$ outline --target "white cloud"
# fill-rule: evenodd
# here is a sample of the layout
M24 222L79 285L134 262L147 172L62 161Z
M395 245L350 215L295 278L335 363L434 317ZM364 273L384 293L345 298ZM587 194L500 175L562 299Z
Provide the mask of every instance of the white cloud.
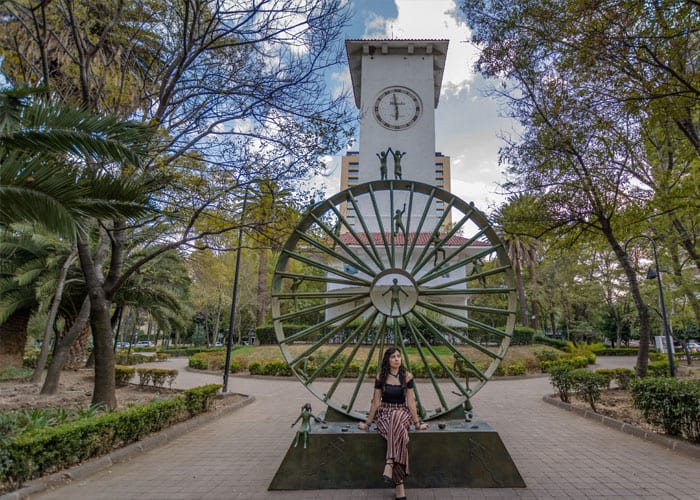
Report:
M457 93L475 77L472 68L477 56L477 50L468 42L470 35L467 26L450 14L455 8L455 2L451 0L433 0L429 1L411 0L396 0L398 15L396 19L387 19L377 18L372 20L366 31L366 35L371 33L376 37L377 29L383 22L384 28L383 36L388 38L443 39L450 39L450 44L443 79L442 93Z

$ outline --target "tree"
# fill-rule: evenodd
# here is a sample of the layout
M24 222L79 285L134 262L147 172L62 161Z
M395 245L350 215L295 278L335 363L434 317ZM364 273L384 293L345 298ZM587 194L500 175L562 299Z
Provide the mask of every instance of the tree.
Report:
M145 131L142 127L63 106L32 100L32 90L7 90L0 93L0 196L3 200L0 210L0 225L9 231L9 225L18 222L32 222L54 231L69 241L74 241L86 225L86 220L96 216L115 216L128 217L145 213L147 209L137 196L143 187L125 179L116 179L107 174L83 171L79 163L99 158L109 161L124 161L135 160ZM4 281L6 287L12 285L15 297L21 295L27 299L9 304L7 294L3 299L8 316L0 326L4 331L0 342L23 350L24 344L17 339L26 338L26 319L38 305L30 279L17 280L16 272L11 272ZM15 254L15 270L32 261L37 262L36 254L28 254L23 259L22 254Z
M90 109L107 110L123 116L137 116L144 122L161 128L149 148L151 156L144 168L124 171L136 176L159 174L163 181L149 190L159 207L158 217L146 222L160 246L128 267L124 266L124 243L145 226L131 226L118 217L103 222L103 240L92 244L86 231L79 234L78 247L80 262L90 294L91 324L95 339L96 387L92 400L114 406L113 357L107 343L111 302L119 289L139 268L165 251L183 247L205 248L225 239L218 236L239 228L241 192L260 179L271 179L292 189L320 169L318 156L337 150L350 118L343 96L330 97L324 90L326 69L342 60L340 47L336 42L346 21L344 1L263 0L247 3L197 0L171 3L69 1L43 3L6 2L1 5L5 37L2 42L4 72L13 83L42 82L54 93ZM110 257L103 277L102 262L91 254Z
M673 111L673 120L692 146L697 126L692 119L697 108L697 68L686 63L697 50L698 12L686 2L661 2L645 3L621 1L600 3L522 1L513 3L466 1L463 9L473 30L473 40L483 48L477 67L484 75L502 78L504 88L499 93L507 101L510 112L523 125L523 133L502 150L502 159L510 164L511 188L535 194L546 207L550 222L547 231L575 239L598 233L604 237L626 276L640 321L640 350L637 365L638 375L646 375L648 342L650 337L650 314L641 294L636 272L627 254L624 243L627 238L646 229L645 223L654 215L649 205L654 193L637 183L651 167L645 142L661 119L660 110Z

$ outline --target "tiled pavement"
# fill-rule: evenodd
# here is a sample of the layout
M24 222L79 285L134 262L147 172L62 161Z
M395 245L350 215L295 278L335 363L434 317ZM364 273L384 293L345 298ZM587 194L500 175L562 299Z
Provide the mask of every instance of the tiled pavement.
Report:
M542 395L553 392L546 377L512 380L492 380L473 398L475 412L498 431L527 485L525 489L411 489L408 480L407 489L409 499L567 499L672 499L700 499L700 461L572 414L542 401ZM289 491L266 491L294 436L295 430L290 427L303 403L310 400L316 409L320 404L295 380L273 380L231 376L228 390L255 396L255 402L197 428L166 444L77 481L31 497L39 499L161 499L165 500L194 499L393 499L393 489ZM181 371L176 384L183 387L220 382L220 377L193 374L184 370L184 360L172 360Z

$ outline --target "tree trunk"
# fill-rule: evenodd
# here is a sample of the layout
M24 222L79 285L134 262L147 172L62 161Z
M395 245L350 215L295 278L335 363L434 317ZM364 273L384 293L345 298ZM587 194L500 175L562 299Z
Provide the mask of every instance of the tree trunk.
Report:
M0 324L0 369L11 366L20 370L23 366L23 360L27 337L27 326L31 315L31 311L28 307L18 310L9 317L4 323Z
M649 309L642 296L639 287L636 271L633 267L626 250L622 248L612 232L612 229L607 220L601 220L603 233L606 237L614 252L627 277L630 290L638 314L640 325L639 333L640 339L640 343L636 366L636 375L639 377L645 377L647 373L648 365L649 344L651 335L651 326Z
M91 333L89 321L85 323L80 330L77 337L70 347L68 356L63 368L65 370L77 370L85 366L87 359L87 352Z
M82 271L88 288L90 301L90 325L93 333L95 364L95 380L92 401L94 405L105 405L112 410L117 407L116 394L115 367L114 353L112 347L112 331L110 313L110 302L101 279L101 270L96 264L100 258L96 258L93 262L89 243L85 234L81 234L78 243L78 249ZM112 234L111 243L110 280L115 280L120 273L122 262L122 248L123 228L115 222L115 229Z
M514 271L517 293L519 307L520 323L524 326L529 326L527 301L526 299L521 267L520 263L517 259L513 261L514 267Z
M257 293L256 327L264 326L265 316L268 306L267 268L268 258L268 253L267 249L263 248L259 252L259 263L258 270Z
M42 376L46 366L46 362L48 358L48 350L52 331L55 324L59 306L62 298L67 274L69 269L77 255L77 250L73 250L66 259L61 269L57 286L45 326L42 345L37 365L31 378L31 382L37 384L41 381Z
M71 346L82 330L84 325L87 324L90 311L90 301L88 297L85 297L75 321L66 335L59 341L57 341L51 363L48 368L47 375L41 390L41 394L56 394L60 379L60 375L64 365L69 356Z

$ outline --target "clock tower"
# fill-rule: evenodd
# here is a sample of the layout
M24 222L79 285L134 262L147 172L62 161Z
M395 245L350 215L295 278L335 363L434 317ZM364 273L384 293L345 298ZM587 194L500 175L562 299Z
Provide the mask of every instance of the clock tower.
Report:
M359 183L382 179L380 160L377 156L391 148L387 162L386 179L396 179L393 153L400 155L400 177L429 184L435 184L434 168L435 160L435 109L438 104L448 44L448 40L347 40L346 44L355 102L360 110Z
M384 179L391 180L396 179L411 180L433 185L442 178L436 176L435 127L435 109L438 103L449 40L420 40L378 39L374 40L347 40L346 45L355 103L360 110L359 165L352 180L357 184ZM379 207L386 214L388 207Z

